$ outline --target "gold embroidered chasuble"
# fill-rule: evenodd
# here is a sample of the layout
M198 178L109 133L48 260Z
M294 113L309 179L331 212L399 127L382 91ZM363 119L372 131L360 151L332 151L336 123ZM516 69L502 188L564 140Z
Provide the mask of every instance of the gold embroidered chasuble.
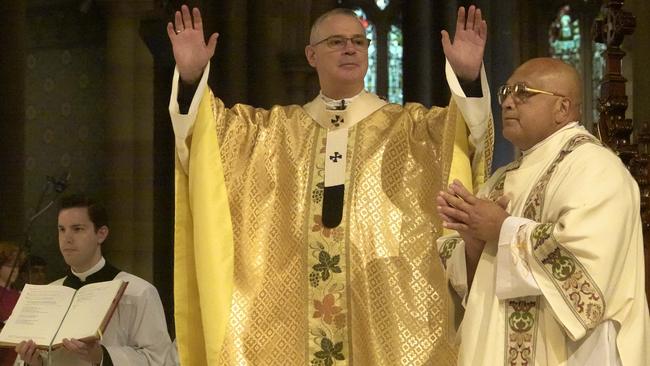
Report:
M426 108L418 104L397 105L380 103L349 129L343 219L339 226L327 229L321 223L326 137L328 131L311 117L319 118L314 105L278 107L265 110L239 104L229 109L209 93L202 103L208 103L214 119L232 226L233 259L232 298L222 345L215 359L217 365L446 365L455 363L453 307L434 243L441 233L441 224L435 210L435 195L447 182L458 137L466 138L462 116L454 102L447 108ZM484 144L488 149L477 172L490 171L492 128L490 120ZM186 205L178 194L192 194L177 187L177 207ZM184 186L182 175L177 162L177 185ZM190 157L189 170L195 169L194 157ZM195 130L192 140L202 139ZM355 115L353 103L348 112Z
M512 198L507 209L511 215L533 220L518 229L512 260L525 262L541 291L541 295L500 300L497 295L497 243L488 243L479 261L459 333L461 341L458 365L573 365L571 359L583 340L606 321L613 321L617 329L616 348L623 365L650 365L650 339L647 334L650 324L644 290L642 237L640 224L638 187L621 161L580 126L559 131L523 157L496 171L481 190L479 196L495 200L504 194ZM466 289L466 279L459 275L464 267L464 244L460 238L439 238L440 254L452 286L462 294Z

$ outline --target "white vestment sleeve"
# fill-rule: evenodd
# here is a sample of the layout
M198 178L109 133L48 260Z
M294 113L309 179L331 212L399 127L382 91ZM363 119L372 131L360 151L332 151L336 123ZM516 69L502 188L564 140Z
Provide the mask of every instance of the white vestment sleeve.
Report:
M490 92L484 67L482 64L480 73L481 81L482 97L476 98L467 97L463 91L459 81L448 61L446 61L446 66L445 71L448 84L450 88L453 100L458 106L467 124L470 133L469 140L471 144L475 147L476 151L481 151L485 148L484 144L491 117Z
M499 238L497 255L496 294L500 301L520 297L543 295L533 276L527 261L529 257L525 238L518 238L522 234L526 235L527 230L519 230L527 224L537 225L533 220L511 216L506 219L502 226ZM616 329L612 321L608 320L594 329L589 335L578 341L573 341L567 337L567 346L569 357L567 366L599 365L604 366L620 366L621 362L616 346Z
M499 236L497 256L497 267L495 291L498 298L502 300L521 297L542 295L542 293L533 276L527 261L528 257L525 240L519 240L519 229L529 223L536 224L533 220L518 217L510 216L503 222Z
M596 327L589 335L578 341L573 341L567 338L567 348L569 351L569 358L566 366L581 366L588 365L611 366L621 366L622 362L618 353L616 342L617 332L613 321L609 320Z
M126 312L118 315L122 321L121 326L129 327L123 336L122 345L104 345L109 354L114 365L165 365L166 358L171 344L167 331L164 312L161 301L155 288L149 285L137 297L133 297L133 301L118 308L116 312ZM124 324L124 320L128 320L128 324Z
M193 128L198 111L199 104L207 87L207 83L210 67L208 62L200 80L190 106L189 110L187 114L181 114L178 102L178 94L179 74L177 68L175 68L173 78L171 95L169 105L169 110L175 137L176 151L183 169L187 175L189 171L189 147L187 143L187 138L192 135Z

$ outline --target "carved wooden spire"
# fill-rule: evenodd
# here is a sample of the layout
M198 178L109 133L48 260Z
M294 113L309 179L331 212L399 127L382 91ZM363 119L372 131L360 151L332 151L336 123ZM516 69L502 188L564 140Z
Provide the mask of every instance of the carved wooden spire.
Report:
M602 141L615 150L627 166L639 185L641 202L641 215L644 239L646 266L646 294L650 295L650 273L649 268L650 250L650 161L648 153L650 146L650 131L645 123L640 130L634 131L634 124L632 120L625 118L625 113L628 106L628 101L625 89L626 80L622 74L622 59L626 54L621 48L624 37L633 33L636 25L635 17L629 12L622 10L624 0L610 0L603 6L599 19L595 20L593 32L595 42L603 43L608 46L604 53L606 64L605 76L601 86L601 95L599 101L599 109L600 117L597 125Z
M635 26L635 17L629 12L622 10L623 0L614 1L608 1L601 11L601 15L594 24L594 41L607 44L607 48L604 54L606 62L605 76L601 85L601 95L599 101L600 118L598 122L598 129L603 141L618 153L625 164L629 166L630 162L638 153L637 146L631 142L631 134L633 130L633 120L624 118L628 103L625 87L626 80L622 74L622 59L626 53L620 48L625 36L633 33Z

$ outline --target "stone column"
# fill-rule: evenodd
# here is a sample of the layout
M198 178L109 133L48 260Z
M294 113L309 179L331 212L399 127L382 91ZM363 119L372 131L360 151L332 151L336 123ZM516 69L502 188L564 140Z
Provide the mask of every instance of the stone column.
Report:
M116 0L102 2L107 15L106 69L106 103L107 107L106 120L106 204L110 219L111 234L104 252L116 265L148 280L152 280L153 256L153 171L153 114L153 63L150 54L138 34L139 24L139 13L152 7L151 1L141 1Z

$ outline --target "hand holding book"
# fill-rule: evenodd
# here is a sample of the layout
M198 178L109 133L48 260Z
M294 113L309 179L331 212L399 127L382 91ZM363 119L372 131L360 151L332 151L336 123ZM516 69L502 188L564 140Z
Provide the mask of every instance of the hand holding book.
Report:
M5 326L0 333L0 347L14 347L26 340L33 340L37 347L42 349L57 348L63 345L63 339L74 339L88 343L93 340L98 340L105 329L128 283L121 280L114 280L86 285L77 290L64 286L42 285L26 285L12 313Z

